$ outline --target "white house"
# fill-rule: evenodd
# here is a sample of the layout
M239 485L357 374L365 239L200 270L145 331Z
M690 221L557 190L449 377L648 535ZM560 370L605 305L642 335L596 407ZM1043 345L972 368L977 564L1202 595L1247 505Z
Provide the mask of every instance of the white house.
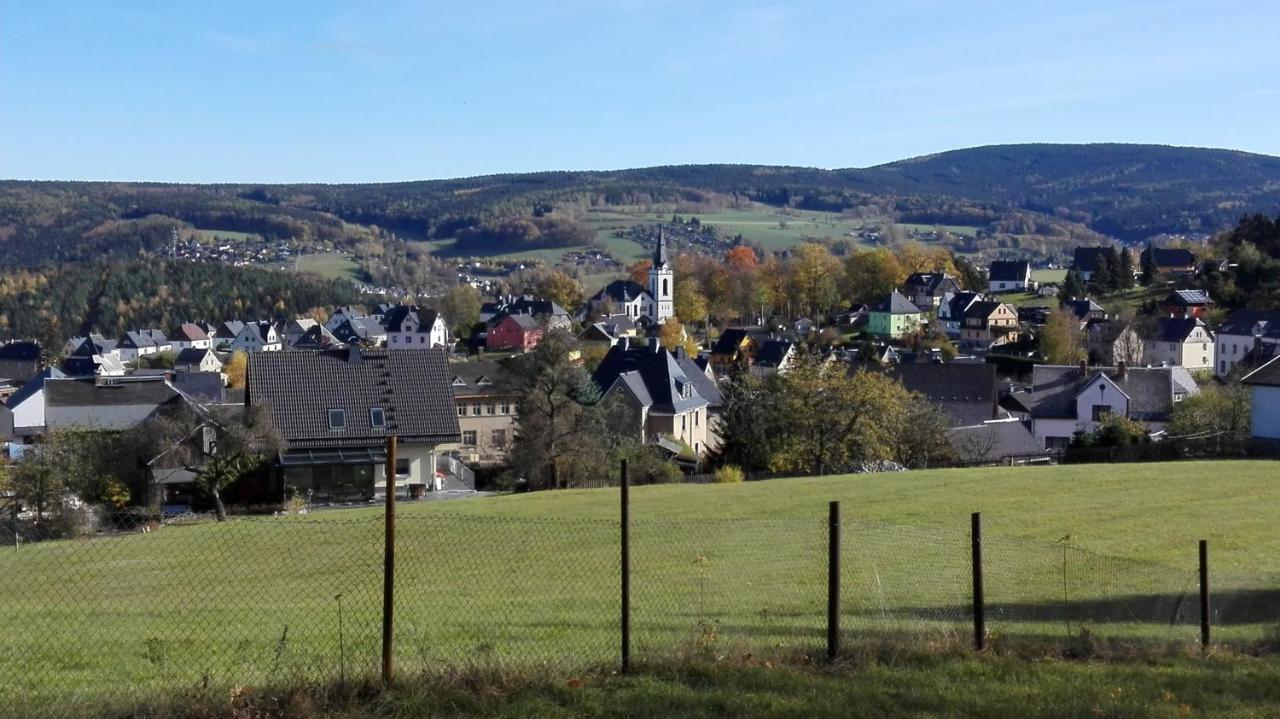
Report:
M1039 365L1033 369L1032 388L1027 400L1033 434L1045 449L1064 449L1077 431L1093 431L1107 415L1122 415L1141 424L1151 433L1164 429L1175 404L1200 391L1188 370L1182 367L1089 367L1083 363L1079 366Z
M230 350L235 351L251 352L280 351L284 348L282 338L274 323L268 321L246 322L230 344Z
M136 360L140 358L173 350L172 345L161 330L151 329L145 329L126 332L119 341L116 346L120 359L127 362Z
M197 349L212 349L213 341L205 329L194 323L183 323L173 337L169 338L174 350Z
M1144 357L1146 363L1156 365L1175 365L1193 369L1214 369L1215 342L1212 334L1201 319L1192 317L1184 318L1168 317L1160 319L1155 336L1144 340Z
M175 372L199 372L220 373L223 368L223 363L211 349L183 349L176 357L173 368Z
M21 444L28 444L46 431L46 406L45 385L48 380L65 378L64 373L50 367L30 380L0 407L0 439Z
M958 339L962 333L962 328L965 316L970 307L984 299L980 293L963 291L962 292L950 293L945 294L938 306L937 315L940 324L947 336L952 339Z
M1256 348L1269 350L1268 354L1273 354L1280 345L1280 311L1266 311L1243 309L1232 313L1219 327L1216 334L1215 373L1218 377L1224 377L1231 373L1235 366Z
M1274 358L1244 377L1241 382L1250 388L1251 398L1251 434L1256 439L1280 441L1280 362L1280 358Z
M311 328L320 325L316 320L308 318L295 318L284 323L282 334L283 343L286 348L291 349Z
M1025 261L996 261L991 263L988 276L989 292L1019 292L1028 290L1032 287L1030 263Z
M448 330L443 318L436 310L403 305L392 308L383 318L387 331L386 345L388 349L428 349L440 347L445 348L449 346Z

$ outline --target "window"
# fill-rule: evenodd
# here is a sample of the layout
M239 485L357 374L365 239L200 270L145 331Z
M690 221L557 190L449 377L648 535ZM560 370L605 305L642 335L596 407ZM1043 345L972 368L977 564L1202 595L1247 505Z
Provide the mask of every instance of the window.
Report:
M682 420L681 425L681 430L683 434L687 429L687 416L682 416L681 419Z
M331 430L341 430L345 429L345 410L339 409L330 409L328 412L328 425Z
M701 412L700 411L695 411L694 416L694 426L699 428L700 424L700 416Z
M396 335L392 335L391 337L391 341L394 345L394 343L398 343L399 337Z
M486 415L496 415L496 403L490 401L486 406Z
M457 407L457 413L459 417L466 417L466 406L463 404L459 404Z
M1071 437L1046 437L1046 449L1057 450L1066 449L1069 445Z
M462 434L463 445L475 447L476 443L477 434L475 430L466 430Z
M370 425L374 428L386 428L385 412L382 408L370 408Z
M1092 420L1096 422L1104 421L1112 412L1112 407L1109 405L1092 405Z
M669 280L664 277L662 284L662 294L665 298L669 293Z
M1181 392L1175 392L1173 396L1173 402L1181 402L1185 397L1185 393Z
M402 459L398 458L396 462L396 469L395 469L397 477L406 476L410 474L410 459Z
M425 344L426 340L426 338L427 337L423 336L419 338L420 342L420 344Z
M501 414L506 415L511 414L511 405L509 401L505 401L501 403Z
M492 444L495 448L505 448L506 442L506 434L505 430L500 429L492 430L491 438Z
M481 404L478 402L472 404L472 416L481 416Z

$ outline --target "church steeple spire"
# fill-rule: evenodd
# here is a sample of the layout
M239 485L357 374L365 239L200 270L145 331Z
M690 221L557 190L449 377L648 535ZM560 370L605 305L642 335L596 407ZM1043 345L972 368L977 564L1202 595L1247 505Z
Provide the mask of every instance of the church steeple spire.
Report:
M659 236L653 259L653 263L655 267L665 266L668 262L667 246L663 227L659 225Z

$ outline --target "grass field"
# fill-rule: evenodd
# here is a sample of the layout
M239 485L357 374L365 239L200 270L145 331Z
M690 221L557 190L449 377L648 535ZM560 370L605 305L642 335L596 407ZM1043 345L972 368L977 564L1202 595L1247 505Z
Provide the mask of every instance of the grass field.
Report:
M1194 643L1195 541L1210 540L1223 640L1257 640L1280 620L1274 577L1280 570L1280 465L1261 462L947 470L720 485L638 487L633 493L633 597L636 652L656 659L683 651L818 652L823 641L827 501L841 500L844 508L844 624L849 640L902 635L961 639L969 632L968 513L981 510L985 518L989 628L997 637L1071 637L1085 628L1099 638ZM0 554L0 677L0 707L22 696L39 705L163 694L200 682L222 686L367 676L377 664L382 531L377 507L290 517L190 523L150 532L30 545ZM563 671L612 663L617 648L617 490L603 489L403 505L399 511L396 630L399 664L407 672L474 665L541 666Z
M216 238L226 242L242 242L248 240L258 240L262 238L259 234L225 230L197 229L195 231L201 238L204 242L212 242Z
M362 282L361 272L358 265L351 257L336 253L318 253L298 256L296 262L297 270L317 275L329 279L354 279Z
M1064 269L1034 269L1031 274L1031 279L1036 282L1053 284L1064 282L1067 274L1068 270Z

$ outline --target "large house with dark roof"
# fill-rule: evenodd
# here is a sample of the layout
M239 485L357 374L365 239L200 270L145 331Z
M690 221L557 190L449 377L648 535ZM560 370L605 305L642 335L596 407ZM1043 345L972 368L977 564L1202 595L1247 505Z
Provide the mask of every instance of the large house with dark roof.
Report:
M1104 255L1108 256L1113 248L1109 246L1091 246L1089 247L1078 247L1074 249L1071 269L1078 273L1085 282L1090 281Z
M1081 366L1057 365L1034 366L1030 393L1018 396L1029 412L1033 433L1046 449L1065 449L1077 431L1093 431L1108 414L1118 414L1140 423L1150 432L1162 431L1167 424L1175 404L1199 392L1199 388L1187 369L1180 367L1089 367L1082 362Z
M572 328L572 319L565 309L553 301L537 298L529 295L517 296L508 295L481 305L480 322L490 323L508 314L523 314L532 316L549 330Z
M46 406L45 385L49 381L66 377L60 370L49 368L29 379L16 393L9 396L0 409L0 439L21 444L31 443L45 432L45 410Z
M1203 321L1195 317L1165 317L1158 320L1155 335L1144 340L1144 360L1146 364L1163 365L1175 365L1193 369L1214 369L1215 339Z
M505 463L515 435L518 399L507 378L507 372L501 363L494 361L450 362L450 384L455 402L461 439L457 452L469 465L490 466Z
M1182 248L1162 248L1149 246L1141 252L1139 267L1147 267L1150 258L1154 258L1154 264L1157 271L1162 274L1179 275L1194 275L1197 271L1197 262L1194 253L1190 250Z
M1018 337L1018 316L1016 308L1006 303L992 300L984 300L972 303L965 311L961 329L961 341L964 346L979 349L988 349L994 346L1016 341Z
M1269 357L1274 355L1280 346L1280 311L1241 309L1232 313L1219 326L1216 334L1215 373L1218 377L1225 377L1247 358L1262 355ZM1262 362L1244 363L1245 368L1252 369L1260 366Z
M996 368L993 364L960 362L942 363L925 362L890 364L884 371L903 385L907 390L918 393L945 413L954 427L979 424L1004 416L998 406L998 394Z
M1197 289L1174 290L1162 301L1161 306L1165 313L1172 317L1185 318L1203 318L1214 303L1211 297L1205 290Z
M993 261L990 266L988 276L988 292L1019 292L1028 290L1032 287L1030 262L1025 261Z
M958 293L961 289L955 279L943 272L921 273L917 272L907 277L903 284L902 292L914 305L923 310L931 310L938 306L944 295Z
M23 383L39 374L42 349L39 343L31 341L14 341L0 345L0 378L7 379Z
M386 347L393 350L408 349L428 349L449 346L449 333L443 317L434 309L400 305L390 309L383 319L387 334Z
M713 405L719 403L719 391L712 376L679 350L675 353L665 350L654 340L647 346L634 346L625 338L611 348L593 375L593 379L602 392L604 402L618 397L635 410L638 424L636 430L642 442L662 444L663 438L671 438L688 446L699 456L705 453L715 435L711 426Z
M386 495L385 450L388 436L398 437L395 489L399 493L417 497L433 484L439 445L459 443L459 425L450 380L451 372L442 348L407 352L376 350L363 352L354 348L339 351L259 353L249 355L245 401L249 407L266 406L285 447L276 461L277 476L285 485L321 501L362 501Z

